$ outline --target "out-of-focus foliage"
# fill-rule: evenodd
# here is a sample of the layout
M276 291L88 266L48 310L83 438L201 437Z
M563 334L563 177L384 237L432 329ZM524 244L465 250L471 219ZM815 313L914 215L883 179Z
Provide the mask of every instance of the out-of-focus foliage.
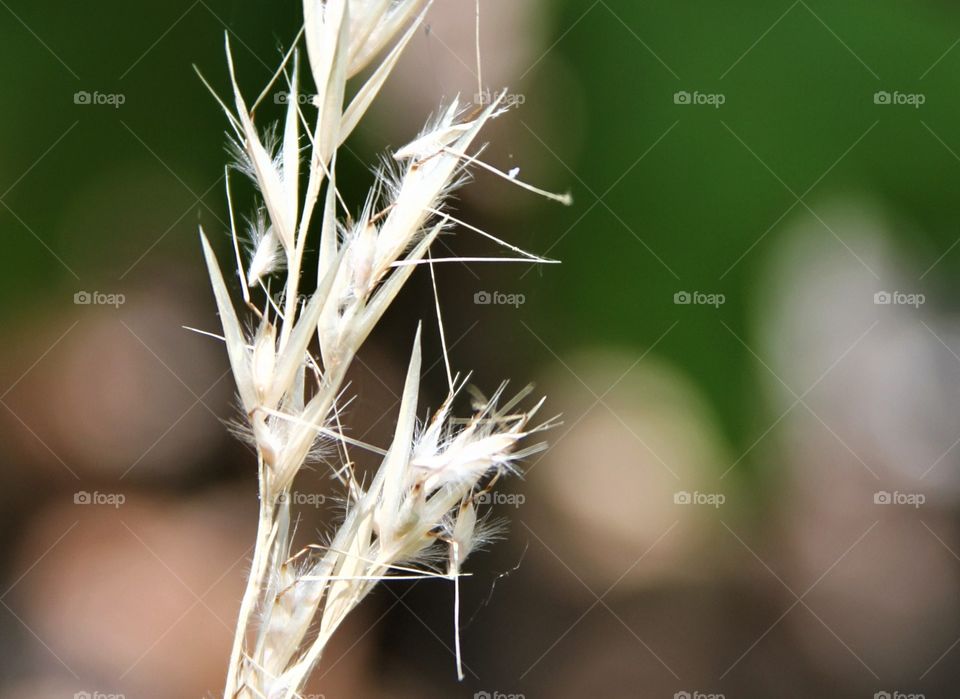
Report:
M558 213L546 207L541 250L558 240L551 252L570 266L564 274L546 274L543 284L555 286L536 295L545 320L556 322L558 341L574 345L593 340L648 347L679 318L679 324L655 350L683 363L710 393L732 435L747 441L755 388L748 379L758 364L721 321L746 338L747 318L757 305L757 275L788 223L799 218L812 220L839 256L858 254L841 229L820 213L826 200L848 193L873 195L908 224L895 231L916 285L939 303L951 305L949 280L960 270L960 250L949 251L922 281L917 279L957 241L960 206L956 193L960 167L960 94L955 88L960 52L955 46L960 9L948 3L835 3L816 0L792 4L759 1L654 3L566 1L554 5L555 34L579 21L527 76L530 103L548 103L531 124L556 151L557 144L577 144L577 154L559 153L573 171L576 208ZM675 291L723 292L727 303L719 309L674 306ZM924 95L920 108L874 103L877 91ZM674 103L677 91L725 96L719 108ZM558 86L567 92L565 105L551 101ZM879 289L891 280L877 279Z

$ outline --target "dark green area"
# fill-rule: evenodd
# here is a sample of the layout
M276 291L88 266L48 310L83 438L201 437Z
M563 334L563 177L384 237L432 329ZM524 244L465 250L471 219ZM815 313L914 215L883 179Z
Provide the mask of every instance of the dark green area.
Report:
M912 223L898 242L919 274L941 256L960 236L960 206L956 194L960 173L960 98L957 88L960 48L955 48L960 9L949 3L835 3L817 0L792 5L788 2L592 2L570 0L555 6L552 36L579 22L528 77L532 99L556 99L546 88L538 92L537 71L548 71L548 60L561 61L580 120L568 120L559 105L551 143L579 142L578 156L567 161L575 173L576 208L562 211L545 206L541 250L560 235L632 165L633 169L550 252L568 263L563 273L544 276L552 292L538 295L544 323L553 322L557 346L607 341L638 351L652 344L677 318L681 322L655 350L686 368L708 392L734 444L749 445L759 432L755 378L763 370L720 323L720 318L748 340L755 327L753 312L764 291L758 284L760 273L783 230L804 210L800 205L774 226L799 195L814 209L841 194L862 194L879 199L891 213ZM950 305L951 282L960 267L960 249L947 254L921 285L936 304ZM718 311L673 305L672 296L679 289L723 292L728 302ZM876 91L924 94L926 101L920 108L874 104ZM722 93L727 101L720 107L675 105L674 92ZM727 274L727 270L769 229L769 233ZM669 133L638 164L634 162L669 129ZM836 255L850 255L837 241Z

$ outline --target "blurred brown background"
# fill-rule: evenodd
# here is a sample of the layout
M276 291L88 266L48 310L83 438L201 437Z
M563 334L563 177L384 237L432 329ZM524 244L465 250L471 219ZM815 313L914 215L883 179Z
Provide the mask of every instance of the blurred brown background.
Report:
M321 665L311 691L323 697L664 697L954 697L959 691L960 297L954 281L960 269L960 94L960 8L948 2L627 2L623 0L481 0L483 80L493 90L506 86L518 108L491 126L486 160L540 185L574 192L573 208L556 207L481 172L460 195L460 216L530 250L563 260L561 267L447 265L437 270L453 364L489 392L501 379L534 380L564 421L523 480L503 485L496 510L511 521L508 539L474 558L462 591L466 681L455 681L451 586L431 581L383 586L354 615ZM0 69L6 96L0 116L0 215L4 341L0 348L0 645L0 696L20 699L121 696L127 699L217 696L255 529L255 459L222 424L234 413L233 391L221 345L184 327L218 331L195 231L201 223L226 253L224 118L190 67L195 63L221 93L226 90L223 32L232 38L244 91L258 93L297 31L300 3L221 0L60 5L0 0ZM437 0L431 16L340 165L340 185L359 209L377 153L410 139L443 98L477 98L473 0ZM387 443L415 320L429 327L426 403L437 405L446 389L428 276L419 275L368 346L352 378L351 433L376 444ZM301 536L309 543L337 517L334 487L319 469L304 475ZM444 241L459 254L498 254L484 241L466 231Z

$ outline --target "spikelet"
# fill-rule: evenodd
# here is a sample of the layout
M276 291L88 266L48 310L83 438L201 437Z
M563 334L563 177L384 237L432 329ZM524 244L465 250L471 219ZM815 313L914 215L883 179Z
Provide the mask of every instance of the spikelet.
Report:
M315 92L310 104L300 96L300 50L292 47L263 94L283 78L288 95L282 124L262 126L253 117L260 99L250 104L240 91L228 40L226 47L232 94L230 100L217 99L230 124L236 167L250 176L260 203L246 237L235 228L229 182L227 190L240 291L254 321L242 324L214 251L201 230L202 246L242 411L238 431L256 447L259 467L260 511L257 539L230 659L224 698L297 698L333 632L379 581L391 577L453 579L458 593L464 561L494 530L478 512L479 496L503 474L515 472L517 460L543 446L519 444L553 423L529 426L539 406L518 413L513 408L528 391L503 404L503 386L466 421L453 418L454 399L467 382L454 383L445 354L451 393L438 411L420 428L417 420L421 366L420 329L416 333L392 442L386 451L349 439L340 424L345 374L357 352L417 266L435 261L427 253L439 234L458 223L522 255L514 261L548 262L452 217L444 203L475 165L557 200L569 199L529 187L469 154L485 124L503 114L502 94L480 111L468 114L456 98L415 138L389 155L376 173L376 183L356 220L351 219L336 188L336 152L369 108L430 8L429 0L303 0L306 59ZM299 473L320 454L345 492L344 517L329 540L291 555L291 492ZM357 481L346 447L370 448L383 456L377 472L366 486ZM307 249L318 249L316 288L305 294L299 288ZM367 77L360 85L347 84L364 70ZM318 358L308 350L315 337L320 345ZM250 241L245 259L239 240ZM457 624L457 660L460 673L459 628Z

